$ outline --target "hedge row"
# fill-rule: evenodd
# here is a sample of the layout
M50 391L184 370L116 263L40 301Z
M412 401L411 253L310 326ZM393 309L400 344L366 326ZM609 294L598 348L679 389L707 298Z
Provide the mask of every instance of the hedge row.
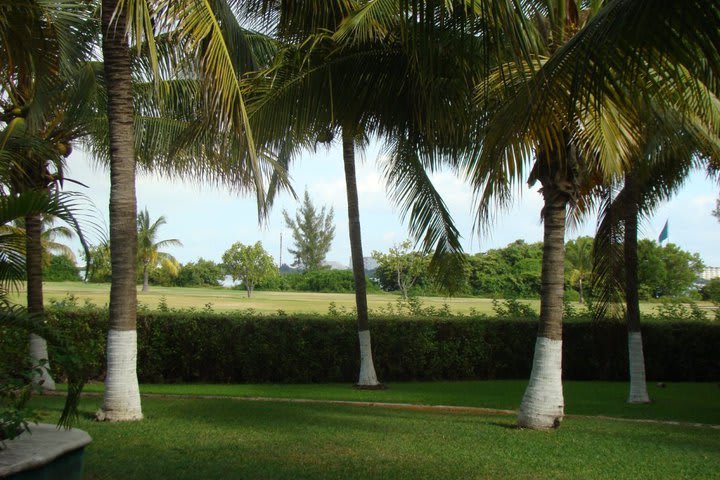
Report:
M301 383L316 382L355 382L359 361L356 327L352 319L333 320L326 317L292 316L254 317L198 312L151 312L138 314L138 374L141 382ZM537 328L537 322L520 320L494 320L462 317L437 319L373 318L370 323L377 374L382 381L528 378ZM648 379L671 381L717 381L720 377L720 324L683 322L646 324L643 331ZM564 378L575 380L623 380L627 378L626 329L622 323L578 321L564 325ZM93 376L102 378L107 312L56 312L50 321L96 350L99 361Z

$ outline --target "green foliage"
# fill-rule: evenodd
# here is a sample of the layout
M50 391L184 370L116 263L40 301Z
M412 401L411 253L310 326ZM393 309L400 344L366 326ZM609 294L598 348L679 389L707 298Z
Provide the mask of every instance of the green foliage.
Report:
M399 290L403 298L407 298L412 287L422 279L426 282L430 259L424 253L412 251L412 244L409 239L397 245L392 246L387 254L376 251L372 252L372 257L379 263L375 274L383 290L388 291Z
M28 409L26 404L34 390L32 378L37 369L33 369L28 349L28 331L21 319L22 311L19 307L12 307L3 302L0 312L0 358L0 442L7 439L11 439L28 429L28 424L37 420L37 416L32 410Z
M474 295L514 297L527 298L537 298L540 294L540 275L542 267L542 243L528 244L522 240L517 240L502 249L493 249L483 253L479 253L469 258L470 268L469 277L470 293Z
M664 302L657 307L655 314L649 315L662 322L684 321L689 322L702 322L707 321L707 314L695 302L685 303L671 301L669 302Z
M585 291L590 282L590 277L593 267L593 260L592 256L593 246L593 238L585 236L570 241L566 243L566 275L570 280L570 284L573 288L577 288L580 303L584 302Z
M654 241L645 239L638 242L638 277L640 285L639 290L642 299L662 297L674 297L686 295L704 266L698 254L694 254L681 250L677 245L669 243L662 247Z
M200 259L196 262L190 262L181 266L180 271L175 281L175 285L184 287L197 286L219 286L224 277L224 273L221 266L210 260Z
M358 366L357 329L350 312L336 307L326 316L279 314L261 316L251 311L216 313L193 310L141 311L138 315L138 374L141 382L275 383L354 382ZM442 308L432 311L417 303L394 307L393 314L378 311L373 314L373 347L378 374L384 381L528 378L537 329L537 314L532 311L533 319L452 316ZM643 331L648 379L668 381L713 381L720 377L720 360L715 353L720 337L720 324L674 319L645 322ZM627 329L623 322L596 322L567 311L575 317L564 325L564 379L625 380L627 375ZM64 310L52 316L59 326L92 340L98 358L102 358L107 326L107 310ZM498 306L504 315L531 315L519 304L510 301ZM102 378L103 368L101 363L95 371L95 378Z
M89 265L89 271L87 277L89 282L96 283L108 283L112 280L110 250L109 243L104 242L96 246L89 247L88 251L88 255L85 256L85 259Z
M329 293L350 293L354 292L354 280L352 270L341 270L321 269L323 270L308 271L300 273L290 273L273 276L265 280L256 286L258 290L281 291L314 292ZM379 291L378 286L366 278L366 284L368 292Z
M43 267L43 281L81 281L78 268L71 259L64 255L49 255L49 264Z
M538 313L528 305L515 299L508 299L503 301L499 301L493 298L493 308L498 318L507 319L513 319L536 320L538 317Z
M267 280L277 275L277 268L271 255L267 253L259 242L251 246L246 246L239 242L235 242L222 256L223 263L228 274L232 276L233 280L241 282L246 290L249 298L257 284Z
M171 284L170 278L177 276L180 266L177 260L170 254L160 251L161 248L172 246L182 246L181 241L173 239L158 240L158 229L167 223L164 216L160 216L155 222L151 222L147 208L137 214L137 233L138 245L137 252L139 268L137 273L138 279L143 282L143 290L146 290L149 277L159 266L163 271L155 277L160 284L167 285Z
M82 322L66 322L65 315L59 323L53 313L47 313L42 321L37 316L29 315L20 307L3 303L0 307L0 334L4 340L0 343L0 439L12 438L28 428L28 422L37 420L35 413L26 406L31 394L42 387L33 383L33 374L40 372L40 366L32 366L28 349L28 338L31 332L40 335L48 341L49 356L52 360L53 375L57 379L65 379L68 384L68 393L58 426L69 427L77 418L77 409L79 398L85 383L89 377L98 374L98 366L105 352L97 347L99 338L105 338L95 321L97 310L94 306L79 311L87 316ZM69 308L78 309L74 299L68 299ZM67 310L55 307L53 311L62 314Z
M291 229L296 249L287 249L295 258L294 265L309 271L321 269L334 237L335 229L333 222L334 212L332 206L327 212L325 205L318 212L310 199L309 194L305 191L302 205L297 211L294 219L290 217L287 211L283 210L283 215L287 228Z
M707 284L703 286L700 292L702 296L703 300L709 300L715 302L720 302L720 278L715 278L710 280Z

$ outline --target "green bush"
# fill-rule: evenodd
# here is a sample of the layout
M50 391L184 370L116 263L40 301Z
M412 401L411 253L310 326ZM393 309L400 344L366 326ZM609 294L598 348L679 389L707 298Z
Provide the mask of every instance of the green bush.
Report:
M256 290L317 292L328 293L350 293L355 292L353 272L350 270L336 270L324 269L299 273L292 273L282 274L265 280L256 286ZM366 285L368 292L379 291L379 287L366 277Z
M352 317L308 316L289 315L259 316L240 312L219 314L201 311L171 311L140 312L138 316L138 373L141 382L198 382L261 383L354 382L358 373L359 359L356 324ZM432 317L410 318L376 316L370 320L375 364L379 378L385 381L456 379L490 379L525 378L529 376L537 330L537 320L491 319L484 317ZM648 379L670 381L717 381L720 377L720 357L715 353L720 340L720 325L684 320L680 322L652 322L643 326ZM564 326L563 377L570 380L627 380L627 332L624 323L575 319ZM84 336L101 357L104 351L107 322L107 312L87 309L55 311L50 319L71 336ZM92 375L100 380L104 374L104 365L99 361Z
M49 265L43 267L43 277L44 281L81 281L79 270L73 261L65 255L59 255L57 256L51 256L50 259Z
M720 277L711 279L706 285L704 285L700 291L703 300L709 300L715 302L720 302Z

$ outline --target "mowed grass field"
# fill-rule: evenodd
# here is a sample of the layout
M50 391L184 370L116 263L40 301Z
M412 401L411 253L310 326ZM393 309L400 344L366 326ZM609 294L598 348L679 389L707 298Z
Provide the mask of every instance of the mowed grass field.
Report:
M201 479L414 480L503 479L714 479L720 469L720 432L713 427L659 422L620 421L594 417L567 417L557 431L547 432L515 429L516 416L355 406L272 401L252 401L233 399L143 398L143 422L108 423L91 420L101 398L82 399L79 427L89 432L94 441L86 448L84 479L190 480ZM63 399L59 397L35 397L31 403L50 423L60 414ZM679 408L694 408L689 403Z
M274 313L281 310L287 313L327 313L332 303L339 309L353 309L355 305L354 293L277 292L255 291L250 299L244 290L221 288L151 287L149 292L142 292L138 285L138 301L140 305L152 310L157 308L164 301L169 308L184 309L189 308L202 309L209 308L218 312L250 309L259 313ZM109 303L110 284L90 284L79 282L44 282L44 296L46 305L54 300L59 302L70 295L75 296L79 306L88 301L101 307ZM493 300L489 298L471 297L419 297L423 307L443 308L446 304L454 314L469 314L473 312L494 315ZM389 304L396 306L399 296L393 293L376 293L368 295L369 308L376 311L386 309ZM21 291L11 295L11 300L21 304L25 303L25 292ZM640 308L644 312L651 312L657 307L658 303L643 303ZM520 300L524 303L539 311L539 300ZM698 302L702 309L712 310L713 305L708 302ZM584 306L575 301L574 306L580 311L584 310Z
M337 308L350 310L355 307L355 296L351 293L277 292L255 291L249 299L245 290L203 287L150 287L150 292L142 292L138 285L138 303L154 310L163 300L169 308L188 308L205 309L208 305L217 312L251 309L260 313L274 313L281 309L287 313L328 313L330 306L334 303ZM106 305L109 301L110 284L91 284L79 282L44 282L44 298L47 305L53 300L59 301L70 295L75 296L79 305L87 301L100 306ZM493 314L492 298L461 298L421 297L423 306L441 308L446 303L454 313L468 314L474 309L480 313ZM368 294L369 308L374 310L386 308L388 304L396 305L399 295L390 293ZM11 295L11 300L25 304L25 291ZM538 310L539 300L524 301Z

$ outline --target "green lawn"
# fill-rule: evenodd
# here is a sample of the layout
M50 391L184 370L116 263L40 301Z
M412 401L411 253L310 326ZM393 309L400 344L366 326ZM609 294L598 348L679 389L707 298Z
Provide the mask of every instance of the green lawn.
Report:
M496 380L490 381L403 382L389 384L387 390L376 391L356 390L345 384L304 384L282 385L259 384L249 385L242 384L234 385L151 384L141 385L141 392L149 394L246 397L264 397L282 399L292 398L326 400L337 400L479 407L508 410L517 410L528 380ZM623 382L591 382L565 381L564 385L566 413L572 415L598 415L627 418L665 420L714 424L720 424L720 385L713 383L669 383L662 389L652 382L647 387L653 403L646 405L631 405L626 403L628 384ZM86 392L102 392L103 384L86 385ZM88 402L95 402L100 406L100 398L87 398Z
M273 292L255 291L250 299L244 291L222 288L151 287L150 291L145 293L138 291L138 303L152 309L157 308L163 298L169 308L189 308L204 309L209 303L214 311L225 311L251 309L263 313L272 313L282 310L288 313L327 313L331 302L339 308L352 309L355 305L354 294L294 292ZM75 295L80 305L87 300L97 305L107 305L109 298L109 284L88 284L80 282L44 282L44 294L46 303L55 300L62 300L68 295ZM491 298L462 298L420 297L424 306L440 308L446 303L453 312L466 314L474 310L479 313L494 314ZM369 308L375 310L384 308L389 304L395 304L398 298L396 294L379 293L368 295ZM640 305L643 312L651 311L658 305L654 303L645 303ZM24 304L24 292L11 295L11 299ZM539 307L539 300L522 300L537 311ZM706 302L699 302L701 308L712 309L712 304ZM583 309L583 305L575 304L576 308Z
M542 479L546 478L679 479L715 479L720 468L720 431L704 427L626 422L584 418L567 418L558 431L542 432L515 429L513 416L431 412L317 404L225 400L147 399L142 400L146 419L141 422L114 424L89 421L98 399L84 399L79 427L87 430L94 439L86 451L85 478L90 480L109 479L398 479ZM43 397L32 401L50 417L57 417L63 399Z

